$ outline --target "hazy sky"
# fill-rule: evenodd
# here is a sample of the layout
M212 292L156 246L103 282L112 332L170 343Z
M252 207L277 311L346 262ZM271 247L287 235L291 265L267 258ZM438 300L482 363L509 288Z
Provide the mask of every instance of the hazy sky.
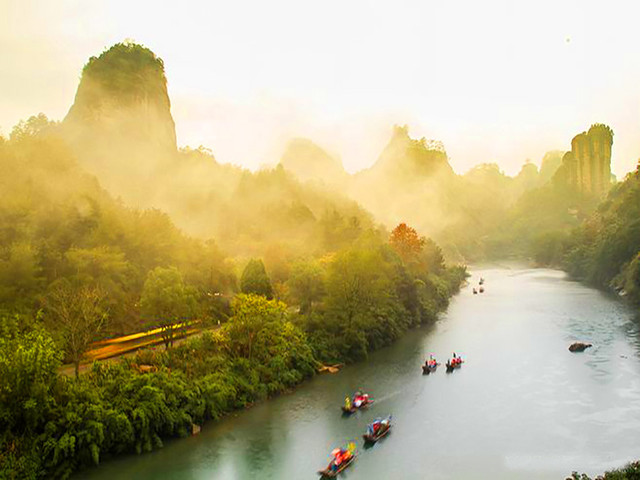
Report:
M216 1L58 0L52 1L0 0L0 132L7 135L16 122L40 111L61 120L71 106L83 64L112 44L130 38L148 47L164 59L179 145L209 146L219 160L253 167L276 162L288 138L305 135L341 158L349 172L370 166L388 140L393 123L409 124L413 136L443 140L455 170L462 173L479 162L497 162L508 174L516 173L526 158L538 163L547 149L570 149L570 139L596 121L609 124L615 132L612 168L619 177L634 168L640 155L640 2L628 1L397 0L383 1L345 0L234 0Z

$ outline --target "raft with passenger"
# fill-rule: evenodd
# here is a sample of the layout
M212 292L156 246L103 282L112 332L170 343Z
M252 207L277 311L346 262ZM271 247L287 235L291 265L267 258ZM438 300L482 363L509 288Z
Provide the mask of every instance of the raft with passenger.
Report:
M374 444L380 439L385 436L390 432L391 428L391 415L384 419L377 419L373 422L367 427L367 433L364 434L363 437L365 444Z
M448 360L446 364L446 372L449 373L453 372L455 369L459 369L461 366L463 362L462 358L461 358L454 353L452 359Z
M350 444L348 449L337 448L332 451L333 458L326 468L317 472L323 478L335 478L343 471L354 462L357 456L357 452L355 452L355 444Z
M430 355L429 359L426 360L424 365L422 365L423 374L427 375L436 370L439 364L433 356L434 355Z
M422 367L423 373L424 375L428 375L431 373L436 371L439 364L437 362L436 364L428 365L423 365Z
M345 403L342 407L343 414L350 414L355 413L356 410L367 407L373 403L374 403L374 400L370 398L368 394L359 391L354 394L353 398L345 397Z

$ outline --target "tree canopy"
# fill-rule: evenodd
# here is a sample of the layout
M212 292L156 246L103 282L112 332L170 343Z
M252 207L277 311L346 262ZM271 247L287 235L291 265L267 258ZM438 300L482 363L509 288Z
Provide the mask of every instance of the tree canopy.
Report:
M269 278L266 272L264 264L261 259L251 259L246 266L243 271L240 282L240 288L243 293L261 295L269 299L273 298L273 289Z
M174 267L157 267L150 271L144 284L140 301L141 311L148 325L161 328L164 342L167 349L172 346L177 336L186 329L186 324L196 316L196 290L186 285L180 272Z

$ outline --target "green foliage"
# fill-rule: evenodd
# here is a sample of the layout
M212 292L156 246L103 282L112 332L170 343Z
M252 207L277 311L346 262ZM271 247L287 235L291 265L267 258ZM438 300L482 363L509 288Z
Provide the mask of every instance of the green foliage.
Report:
M162 95L165 91L166 79L164 73L164 65L162 59L158 58L152 51L138 44L125 42L114 45L97 57L91 57L83 69L83 77L98 81L103 89L115 98L132 100L141 96L153 97L158 94Z
M36 323L9 316L0 325L0 375L11 380L0 388L0 419L3 429L0 472L11 472L8 478L65 478L79 469L98 464L104 456L130 452L140 453L161 447L165 438L189 435L192 426L291 388L313 374L318 361L353 361L364 357L371 351L390 343L413 325L433 320L464 277L464 268L444 268L439 276L435 271L424 271L414 276L393 249L374 236L323 260L327 273L318 277L319 264L301 263L291 270L327 293L316 298L318 308L291 321L285 303L254 294L238 294L232 302L230 320L220 328L183 342L170 351L141 351L134 358L115 363L95 364L90 372L73 382L56 374L61 358L53 342ZM177 269L159 267L149 273L141 300L143 312L182 321L189 305L193 305L193 293Z
M569 235L563 231L553 231L544 233L538 235L532 239L530 250L533 258L537 265L548 266L554 266L561 265L570 241Z
M602 475L595 478L595 480L640 480L640 461L636 461L628 464L621 468L608 471ZM573 480L591 480L591 477L583 473L581 474L574 471L570 478Z
M251 294L262 295L269 299L273 298L273 289L269 278L267 274L262 260L258 259L251 259L246 266L241 277L240 286L242 293Z
M50 336L41 328L23 333L14 328L9 332L4 332L0 340L0 405L0 431L10 436L11 432L34 432L42 422L51 405L53 391L58 381L57 370L61 363L61 353ZM0 439L4 443L7 439L3 435Z
M287 283L292 298L300 307L299 309L300 313L305 314L312 312L314 302L318 302L322 297L324 293L324 277L325 273L320 265L314 261L300 261L293 265L291 273Z
M9 479L36 478L44 473L39 452L34 446L34 442L55 405L54 395L60 383L57 370L61 363L62 356L51 337L41 328L22 330L24 324L20 318L1 317L0 322L0 418L0 477Z
M22 331L23 322L15 318L3 319L0 341L0 411L0 473L3 478L65 478L78 469L99 463L103 456L131 452L140 453L162 447L163 439L189 435L194 423L198 424L292 387L313 374L316 363L304 334L284 318L285 310L281 303L253 295L241 295L234 307L237 322L249 321L246 316L257 315L260 327L255 337L254 358L250 359L226 352L242 351L232 327L204 334L175 347L170 355L159 352L140 352L134 359L116 363L95 364L90 372L73 382L57 375L61 359L53 341L41 329ZM153 366L154 373L141 373L140 364Z
M640 280L638 276L638 262L637 258L640 253L640 247L638 243L640 236L640 168L628 175L625 181L615 186L593 215L574 233L572 243L567 247L566 268L575 277L584 279L598 286L624 289L632 301L640 302Z
M100 188L95 179L81 170L61 135L60 126L39 115L20 123L15 127L10 140L0 143L0 168L5 174L0 177L0 266L0 309L32 314L43 306L44 294L54 282L64 278L76 285L96 285L104 292L111 319L109 333L126 333L140 329L138 304L147 273L157 267L177 266L186 283L198 289L198 302L207 308L214 293L226 294L236 288L233 267L212 241L204 242L187 237L176 228L167 215L157 210L138 210L125 207Z
M261 295L253 294L238 294L232 302L232 315L225 327L230 339L230 350L232 355L242 357L251 360L255 344L262 333L267 330L279 328L286 318L286 305L280 301L270 300Z
M0 139L0 220L0 310L28 314L0 319L0 478L66 478L81 468L98 464L105 456L133 452L140 453L161 447L166 438L188 435L194 423L198 424L290 388L313 374L319 360L354 361L398 338L407 328L433 320L463 279L459 270L447 268L438 245L422 238L410 262L397 254L385 240L387 235L358 204L321 186L301 184L280 167L252 173L235 167L219 165L206 149L176 151L163 62L143 46L127 43L116 45L86 64L74 106L61 126L40 114L16 125L9 140ZM204 315L203 320L227 320L224 325L162 351L143 351L114 363L95 363L90 371L73 381L57 373L64 354L77 365L102 324L106 310L110 313L109 333L138 331L141 317L162 328L167 348L187 321ZM443 146L409 139L405 128L396 131L408 172L400 172L403 177L441 172L451 173ZM186 237L172 222L171 217L202 238L214 235L228 253L263 257L273 278L268 278L262 260L251 260L241 275L241 293L229 302L236 288L235 268L213 242ZM131 209L102 189L97 180L78 167L76 155L124 198L134 190L150 206L148 197L168 211ZM303 315L293 316L285 304L271 297L287 298L287 290ZM162 189L141 190L141 179L147 181L152 171ZM162 118L160 128L148 120L156 115Z
M185 285L181 274L176 267L162 268L157 266L154 270L150 271L144 284L140 302L141 312L147 320L149 326L161 328L164 342L167 349L172 346L175 339L184 332L189 321L196 316L196 293L194 288Z
M297 322L304 328L317 358L325 362L353 361L365 358L369 352L391 343L409 328L419 324L434 321L438 312L447 306L449 296L456 291L466 274L464 268L447 268L444 264L440 250L430 239L421 243L426 247L420 252L419 263L413 258L408 259L409 265L405 264L390 245L384 244L376 237L371 237L368 241L340 251L328 261L324 290L326 294L320 306L309 315L298 318Z

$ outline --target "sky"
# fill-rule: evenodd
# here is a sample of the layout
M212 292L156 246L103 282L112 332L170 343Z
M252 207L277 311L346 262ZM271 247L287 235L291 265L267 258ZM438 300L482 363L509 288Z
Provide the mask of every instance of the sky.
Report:
M455 170L461 174L480 162L496 162L507 174L516 174L527 158L538 164L547 150L569 150L571 138L596 122L609 124L615 132L611 170L620 178L636 167L640 154L640 2L627 1L395 0L383 1L351 0L159 1L137 0L0 0L0 132L6 136L18 121L40 112L61 121L72 104L83 64L115 43L129 38L148 47L164 60L179 146L208 146L220 162L229 162L254 169L277 162L290 138L307 136L341 160L350 173L372 165L388 141L394 124L409 125L412 137L442 140Z

